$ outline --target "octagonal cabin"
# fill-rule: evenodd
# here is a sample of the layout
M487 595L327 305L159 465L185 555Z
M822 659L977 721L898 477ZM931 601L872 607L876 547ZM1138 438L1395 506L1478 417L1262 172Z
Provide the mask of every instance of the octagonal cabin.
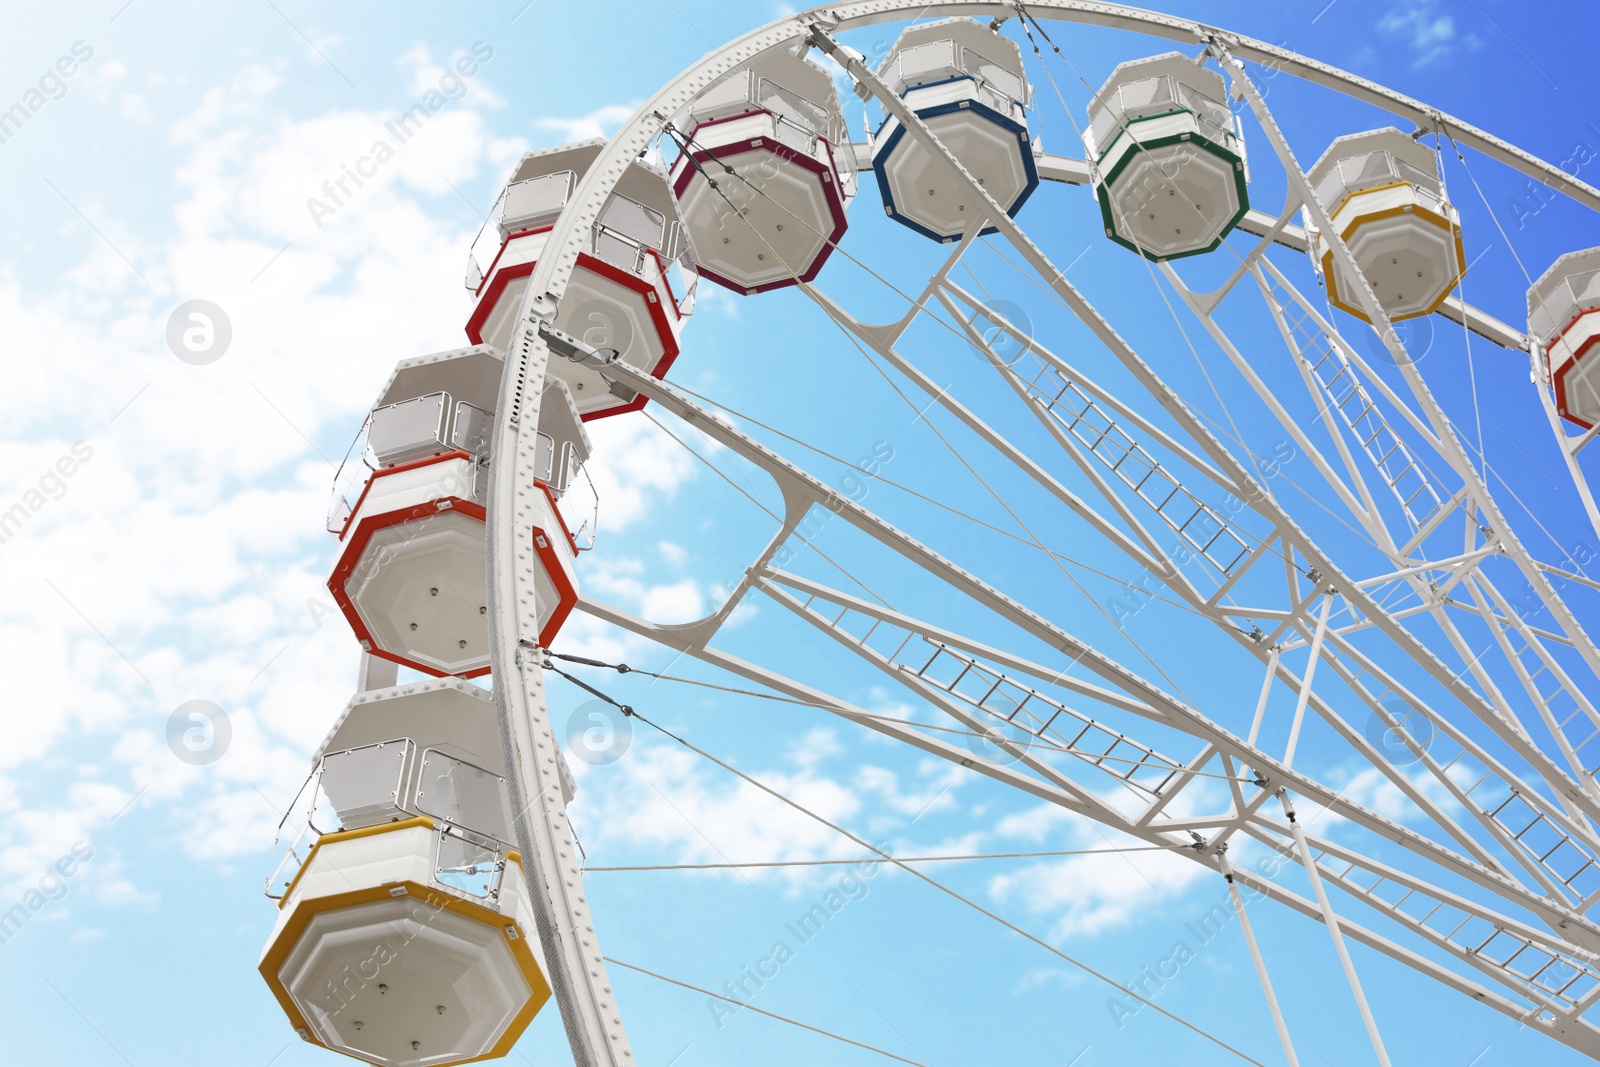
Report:
M676 204L661 170L639 159L626 168L594 224L583 232L583 246L554 319L555 325L597 348L617 350L624 362L662 378L679 353L680 332L693 307L691 280L680 277L681 294L675 293L670 274L683 249ZM507 351L516 343L518 318L532 273L555 222L606 142L597 139L526 153L497 202L493 219L499 242L486 269L478 270L476 253L469 263L468 282L476 303L465 328L469 340ZM547 372L566 381L584 419L639 410L647 398L570 360L551 359Z
M1039 180L1025 112L1030 93L1018 44L971 18L957 17L909 27L901 35L877 72L1005 212L1013 217L1037 186ZM943 243L959 240L979 207L943 159L930 152L891 115L873 136L873 166L887 215L923 235ZM992 225L981 232L996 232Z
M1223 77L1177 52L1119 64L1091 101L1084 140L1107 237L1153 261L1164 261L1214 250L1245 215L1248 209L1246 153L1242 136L1227 103Z
M1600 247L1564 254L1533 284L1528 293L1528 334L1543 347L1558 412L1568 420L1588 430L1600 423L1600 290Z
M764 53L724 77L700 94L673 123L687 132L687 147L671 167L671 180L696 268L702 275L740 294L753 294L814 279L847 227L846 208L856 189L853 154L833 81L825 69L781 47Z
M278 917L258 967L301 1039L361 1060L390 1067L437 1067L505 1055L550 996L544 960L516 851L493 699L487 692L457 679L443 679L363 693L354 698L316 754L313 775L284 822L298 838L284 842L284 860L269 879L268 894L278 898Z
M1337 138L1308 173L1314 193L1375 294L1390 322L1419 317L1435 311L1465 275L1465 260L1458 214L1449 201L1437 173L1435 152L1393 127ZM1360 319L1371 320L1334 257L1327 235L1314 231L1313 250L1333 304ZM1308 217L1308 230L1316 230Z
M367 653L430 675L478 676L489 671L486 509L492 428L503 361L493 348L480 346L402 361L369 414L361 465L346 482L352 487L363 472L353 505L343 487L336 487L332 520L343 546L328 588ZM544 475L530 490L536 513L532 540L541 564L536 592L542 643L551 641L576 602L575 543L563 519L557 502L589 454L589 441L566 381L547 377L537 430L538 458Z

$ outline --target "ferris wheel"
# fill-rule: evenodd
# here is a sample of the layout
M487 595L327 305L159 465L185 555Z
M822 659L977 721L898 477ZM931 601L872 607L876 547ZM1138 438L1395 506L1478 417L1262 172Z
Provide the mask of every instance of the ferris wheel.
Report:
M1525 330L1469 304L1463 209L1474 160L1521 173L1596 211L1600 190L1451 115L1290 51L1178 18L1102 3L857 0L787 16L708 54L645 102L614 137L527 153L510 177L468 262L467 347L403 360L378 395L336 486L328 527L340 542L330 587L361 645L360 689L334 724L280 833L281 862L267 881L279 913L260 970L302 1039L376 1064L452 1064L506 1054L540 1008L558 1011L579 1065L635 1063L567 808L576 787L545 694L553 673L649 725L608 690L601 663L562 653L558 635L576 610L707 665L734 691L805 705L1198 865L1224 884L1263 995L1259 1023L1291 1065L1303 1056L1272 984L1292 962L1257 940L1250 916L1276 906L1322 926L1377 1063L1391 1062L1352 944L1600 1060L1600 650L1582 622L1600 588L1487 463L1480 431L1454 421L1405 324L1440 321L1526 365L1571 481L1560 486L1600 532L1590 473L1600 406L1600 249L1573 250L1528 283ZM936 530L906 529L806 465L830 453L669 379L712 323L689 324L712 289L756 307L783 291L814 309L817 342L858 354L919 419L934 411L964 444L948 451L1052 568L1111 559L1134 571L1109 606L1057 599ZM587 477L596 420L648 418L684 442L691 432L770 479L771 503L735 485L774 527L711 614L661 625L582 593L602 511ZM729 651L722 640L741 607L756 600L834 654L892 681L931 716L884 716L829 690L829 672L803 673ZM1081 213L1151 284L1144 312L1176 323L1180 361L1130 343L1143 324L1113 322L1068 277L1052 232ZM1281 75L1389 118L1333 138L1312 163L1298 158L1263 86ZM664 737L1063 961L1067 952L685 737ZM1152 47L1091 85L1055 41L1067 23L1139 33ZM892 605L871 575L819 548L819 520L856 537L916 591ZM1382 780L1394 804L1363 805L1330 780L1311 748L1334 747ZM1096 635L1153 604L1186 639L1115 650ZM1194 669L1189 642L1225 652L1230 699L1190 699L1174 677ZM1197 1047L1261 1062L1126 983L1091 969L1091 979L1180 1024ZM850 239L879 210L912 252L891 266ZM985 274L1025 280L1052 309L1039 325L992 295ZM888 26L898 35L872 61L850 41ZM938 360L953 347L976 355L955 379ZM1032 518L1041 514L1073 544L1049 544ZM950 520L970 518L948 500L918 496ZM1067 105L1060 81L1087 89L1087 107ZM823 1020L778 1019L833 1037Z

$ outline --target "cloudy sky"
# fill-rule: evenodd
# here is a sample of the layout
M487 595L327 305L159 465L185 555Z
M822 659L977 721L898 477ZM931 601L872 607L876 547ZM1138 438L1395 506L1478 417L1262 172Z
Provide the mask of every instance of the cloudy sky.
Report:
M18 516L0 543L0 658L10 680L0 712L0 907L49 896L0 947L0 1054L9 1064L332 1064L334 1057L296 1040L254 967L275 912L261 894L276 824L355 683L356 644L325 590L336 544L321 528L334 471L396 360L464 345L466 252L511 165L525 149L613 133L651 91L712 47L786 11L765 1L317 5L296 0L109 0L11 7L0 78L0 513ZM1115 589L1068 584L1065 570L1018 562L1014 527L1059 537L1091 565L1120 565L988 456L984 484L945 448L953 427L921 417L807 304L790 292L748 301L706 288L672 379L844 460L784 448L835 485L858 457L889 454L888 474L991 523L975 526L874 485L867 502L950 554L988 562L1015 585L1036 582L1055 618L1103 638L1107 652L1218 707L1253 702L1259 675L1216 669L1182 623L1155 610L1124 633L1105 614ZM1224 1063L1238 1060L1148 1010L1119 1027L1105 984L892 871L856 887L825 933L798 950L755 1003L925 1063ZM1588 6L1445 0L1169 3L1157 6L1287 46L1403 90L1583 173L1600 147L1600 108L1583 47L1597 26ZM820 713L700 688L588 677L835 823L908 854L1109 850L1126 840ZM758 473L681 428L630 415L594 427L601 540L579 569L584 592L662 622L707 613L772 531L746 497L777 499ZM659 735L637 732L625 757L604 767L579 764L575 821L593 867L855 858L859 847ZM1123 983L1168 955L1190 921L1224 900L1224 886L1193 864L1151 853L1103 852L1068 857L940 865L950 886ZM832 867L595 873L588 880L608 954L692 984L720 989L770 952L790 921L840 885ZM1467 298L1520 325L1525 281L1564 250L1600 243L1593 216L1528 194L1520 179L1478 160L1455 176L1474 267ZM1469 373L1456 338L1426 365L1465 420L1468 384L1493 399L1480 432L1510 494L1533 502L1553 543L1568 551L1587 533L1518 358L1479 344ZM613 975L641 1063L872 1062L879 1059L637 974ZM1577 1062L1576 1054L1368 952L1357 956L1397 1063ZM1175 381L1206 388L1136 259L1095 236L1099 216L1083 189L1044 188L1020 219ZM1256 920L1308 1062L1366 1062L1359 1023L1320 927L1269 911ZM726 646L887 716L928 718L905 692L758 602L735 618ZM1266 1062L1281 1062L1241 939L1230 929L1163 989L1158 1002ZM1068 118L1119 60L1167 48L1131 36L1061 27L1064 60L1032 66L1047 149L1080 156ZM1380 116L1276 78L1269 96L1303 160ZM934 253L882 219L869 181L852 217L852 255L908 280ZM175 758L168 723L191 700L223 709L227 751L204 766ZM180 360L167 340L175 311L197 299L221 309L228 335L211 363ZM562 636L570 650L662 669L674 658L580 615ZM1395 801L1353 760L1309 757L1318 774L1375 807ZM570 1060L552 1006L512 1055L539 1065ZM841 263L822 276L864 313L888 306ZM327 190L381 139L394 149L350 196ZM1014 273L996 292L1043 327L1053 312ZM438 105L420 132L401 143L386 125L420 101ZM862 568L875 557L828 528L817 544ZM924 602L912 578L886 564L881 580L905 605ZM551 708L563 722L586 698L557 680ZM709 669L679 662L673 672L729 684ZM985 488L1020 494L1009 517ZM464 54L480 59L472 77L449 73ZM67 856L81 861L59 882L46 873ZM888 32L854 40L869 55Z

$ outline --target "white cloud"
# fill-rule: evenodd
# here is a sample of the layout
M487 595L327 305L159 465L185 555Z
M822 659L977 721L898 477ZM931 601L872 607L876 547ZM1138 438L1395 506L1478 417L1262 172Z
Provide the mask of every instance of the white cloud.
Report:
M536 127L559 134L558 143L610 136L626 120L637 110L637 103L604 105L584 115L571 118L543 117L536 120Z
M1459 35L1453 17L1436 11L1436 0L1408 0L1404 5L1388 11L1378 22L1377 29L1385 35L1408 43L1414 52L1413 66L1420 68L1447 59L1458 44L1475 51L1481 42L1474 34Z
M600 536L626 528L648 517L659 502L671 502L681 485L697 477L698 460L653 422L642 418L607 418L588 424L595 455L586 469L593 480L600 507Z
M134 93L123 93L120 99L119 110L121 115L130 121L145 124L154 120L150 109L145 95Z
M0 353L12 376L1 402L0 470L11 474L0 493L0 513L42 486L41 505L0 547L0 575L10 594L0 606L0 637L8 651L14 706L33 710L12 717L0 764L0 890L27 885L75 839L95 842L94 899L130 904L145 898L127 874L113 875L116 836L148 815L177 846L206 861L266 851L278 814L308 770L307 758L350 693L358 649L342 619L306 607L325 604L334 543L320 529L332 467L307 445L307 437L335 456L396 359L464 344L459 270L475 221L455 224L428 199L503 164L521 145L491 136L478 110L493 98L472 93L440 110L319 229L305 203L382 134L391 113L343 111L287 120L274 98L280 78L273 68L252 65L212 90L167 132L181 154L171 218L130 228L91 192L63 187L116 249L65 211L62 240L83 249L81 261L50 291L39 291L0 266ZM221 705L233 728L231 750L210 768L182 765L166 747L165 719L179 704L198 697ZM233 345L215 364L181 364L165 347L165 321L176 304L195 297L217 302L232 322ZM642 510L674 468L644 463L615 477ZM78 440L85 451L70 476L41 482ZM142 787L146 791L114 828L109 822Z
M1095 935L1125 926L1178 897L1208 873L1205 868L1185 858L1161 852L1105 852L1034 863L992 878L988 889L999 903L1018 903L1029 913L1050 918L1049 937L1060 942L1079 935ZM1091 829L1081 829L1069 838L1072 848L1115 848ZM1116 839L1132 842L1116 834Z
M871 854L847 838L755 786L646 731L637 733L624 758L611 766L594 767L572 762L580 784L571 815L593 866L609 864L608 856L627 854L630 862L696 864L763 863L865 858ZM910 836L928 813L955 809L955 782L969 779L971 773L938 760L921 760L910 775L869 764L855 765L846 776L828 769L849 753L832 728L817 727L793 741L778 768L740 767L745 773L817 815L899 855L964 855L981 847L982 833L965 834L930 845L911 843ZM838 876L836 867L787 867L708 871L704 876L785 883L791 893Z
M592 864L604 865L609 848L624 848L630 856L658 856L658 862L693 863L763 862L860 857L863 849L762 790L705 762L700 756L637 734L626 757L611 767L596 769L574 764L581 783L571 814ZM843 783L821 774L811 765L752 773L760 781L832 822L846 826L861 810L861 798ZM752 881L783 878L797 883L811 878L804 868L750 869L743 874ZM740 874L726 869L715 874L738 879ZM585 782L597 780L594 788L586 788Z
M1048 936L1060 942L1077 935L1096 935L1136 923L1145 916L1177 899L1212 872L1185 856L1149 849L1147 843L1090 821L1056 805L1045 803L1009 814L995 822L995 837L1054 851L1093 850L1088 854L1041 860L992 878L988 888L996 902L1020 904L1028 913L1046 918L1051 924ZM1203 810L1216 811L1226 808L1226 791L1197 781L1178 794L1166 815L1185 818ZM1242 863L1254 849L1250 843L1236 838L1235 863Z

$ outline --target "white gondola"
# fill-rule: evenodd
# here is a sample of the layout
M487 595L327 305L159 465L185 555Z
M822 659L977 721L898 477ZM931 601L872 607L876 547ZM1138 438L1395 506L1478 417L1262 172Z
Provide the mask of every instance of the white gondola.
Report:
M641 159L629 165L590 231L554 320L556 326L598 348L616 350L624 361L662 378L678 355L682 327L693 309L693 277L681 272L676 292L671 277L683 248L676 204L660 170ZM470 340L506 351L513 341L528 282L554 222L605 143L596 139L525 154L495 208L490 244L469 259L468 284L476 300L465 330ZM584 419L639 410L647 399L609 381L599 371L564 360L552 360L549 372L567 381ZM479 269L479 252L487 258L493 252L487 269Z
M343 487L337 487L330 528L336 528L343 547L328 587L367 653L430 675L478 676L489 671L487 615L485 498L492 418L496 406L503 360L493 348L478 346L402 361L369 414L363 458L368 471L352 506ZM589 454L588 440L566 382L550 377L541 403L539 446L547 477L540 481L533 541L544 572L539 604L544 633L552 639L576 602L575 544L556 502Z
M551 993L517 853L492 698L481 689L453 678L362 693L353 699L314 758L315 771L290 817L298 821L267 891L278 898L279 914L258 968L302 1039L384 1067L437 1067L506 1054Z
M1465 261L1459 217L1437 174L1435 153L1393 127L1337 138L1308 174L1314 193L1392 322L1428 315L1438 308L1465 275ZM1334 259L1332 248L1324 234L1313 231L1313 254L1325 281L1330 302L1360 319L1369 318ZM1307 217L1308 230L1316 231Z
M1600 353L1595 352L1600 336L1600 247L1564 254L1533 284L1528 293L1528 333L1543 349L1550 382L1559 415L1587 430L1600 424Z
M1243 137L1226 101L1224 78L1180 53L1174 52L1120 64L1091 100L1084 144L1095 175L1095 189L1107 237L1151 260L1161 261L1213 251L1248 212L1247 167Z
M847 227L846 209L855 192L854 158L832 78L821 67L785 49L767 52L723 78L695 99L674 124L687 132L687 149L672 166L671 180L697 269L706 277L744 295L813 280Z
M957 17L914 26L903 32L877 72L1009 216L1014 216L1039 183L1034 145L1029 136L1026 111L1030 93L1018 44L971 18ZM977 208L951 169L907 132L893 115L888 117L873 138L873 166L887 215L921 234L944 243L960 239Z

